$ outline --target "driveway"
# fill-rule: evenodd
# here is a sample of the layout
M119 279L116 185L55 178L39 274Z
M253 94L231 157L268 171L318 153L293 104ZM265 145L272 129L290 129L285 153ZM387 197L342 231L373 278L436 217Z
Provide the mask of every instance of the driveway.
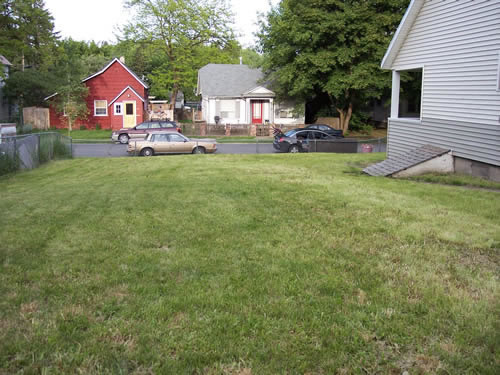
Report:
M83 144L73 143L73 157L121 157L128 156L127 151L127 146L120 144ZM272 144L220 144L219 142L218 147L217 154L255 154L259 153L266 154L275 153Z

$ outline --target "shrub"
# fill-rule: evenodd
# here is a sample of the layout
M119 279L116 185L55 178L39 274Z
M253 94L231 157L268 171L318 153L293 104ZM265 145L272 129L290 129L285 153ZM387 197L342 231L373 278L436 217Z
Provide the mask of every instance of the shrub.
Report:
M9 173L16 171L18 168L18 160L16 155L11 155L7 152L0 150L0 176Z
M19 126L17 129L17 133L20 134L28 134L32 133L33 129L32 125L30 124L26 124Z
M349 125L349 130L353 131L357 131L361 133L368 134L370 134L373 130L373 126L372 126L368 123L369 117L369 116L361 112L357 112L352 115Z
M72 158L71 149L68 145L68 144L64 142L62 137L57 137L54 142L53 145L53 152L54 158L64 159L67 158Z
M87 130L87 127L84 125L80 125L80 130Z
M71 158L71 151L69 146L64 142L64 138L58 134L40 134L40 159L40 163L47 162L54 159L58 159Z
M97 123L95 126L95 130L101 130L101 128L102 128L100 123Z

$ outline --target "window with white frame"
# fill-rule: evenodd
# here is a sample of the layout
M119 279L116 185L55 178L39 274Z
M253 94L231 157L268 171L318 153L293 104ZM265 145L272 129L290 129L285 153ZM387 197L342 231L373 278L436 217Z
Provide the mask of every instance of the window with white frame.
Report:
M402 71L400 76L401 81L400 88L399 115L400 118L413 118L417 119L420 118L421 110L422 88L422 78L423 68L418 69L414 69L406 71Z
M279 118L293 118L293 110L289 109L280 109L279 112Z
M122 103L115 103L114 106L114 114L117 115L121 115L123 114L122 109Z
M423 67L410 67L412 68L397 70L393 70L392 92L391 109L391 118L405 118L409 120L421 120L422 106L423 83L424 69Z
M234 100L220 100L220 117L224 119L229 118L234 118L236 115L236 106L240 103Z
M107 116L107 100L95 100L94 103L94 115L97 116Z

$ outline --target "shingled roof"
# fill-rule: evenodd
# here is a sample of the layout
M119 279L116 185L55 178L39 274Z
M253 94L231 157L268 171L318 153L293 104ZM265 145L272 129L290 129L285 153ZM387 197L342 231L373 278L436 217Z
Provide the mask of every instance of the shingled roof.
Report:
M259 69L253 69L246 65L228 64L208 64L199 70L198 77L198 94L203 94L204 96L225 97L238 97L259 86L267 86L260 82L264 76Z
M425 145L412 150L405 154L401 154L396 157L390 158L378 163L372 165L364 169L363 172L373 176L391 176L396 173L407 169L432 159L445 154L449 152L449 150L429 145Z
M0 55L0 63L7 66L12 66L12 64L2 55Z

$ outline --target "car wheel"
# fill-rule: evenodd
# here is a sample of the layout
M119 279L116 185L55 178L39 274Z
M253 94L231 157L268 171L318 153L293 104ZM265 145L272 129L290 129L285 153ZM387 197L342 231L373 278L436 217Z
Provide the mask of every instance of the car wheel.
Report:
M289 148L288 152L291 153L298 153L299 151L299 147L296 145L291 145Z
M118 139L121 144L127 144L129 142L129 138L127 134L123 134L119 135Z
M198 147L194 148L194 149L192 153L195 154L205 154L205 149L202 147Z
M154 154L154 153L153 149L149 148L146 148L141 151L141 155L144 156L148 157L149 156L153 156Z

